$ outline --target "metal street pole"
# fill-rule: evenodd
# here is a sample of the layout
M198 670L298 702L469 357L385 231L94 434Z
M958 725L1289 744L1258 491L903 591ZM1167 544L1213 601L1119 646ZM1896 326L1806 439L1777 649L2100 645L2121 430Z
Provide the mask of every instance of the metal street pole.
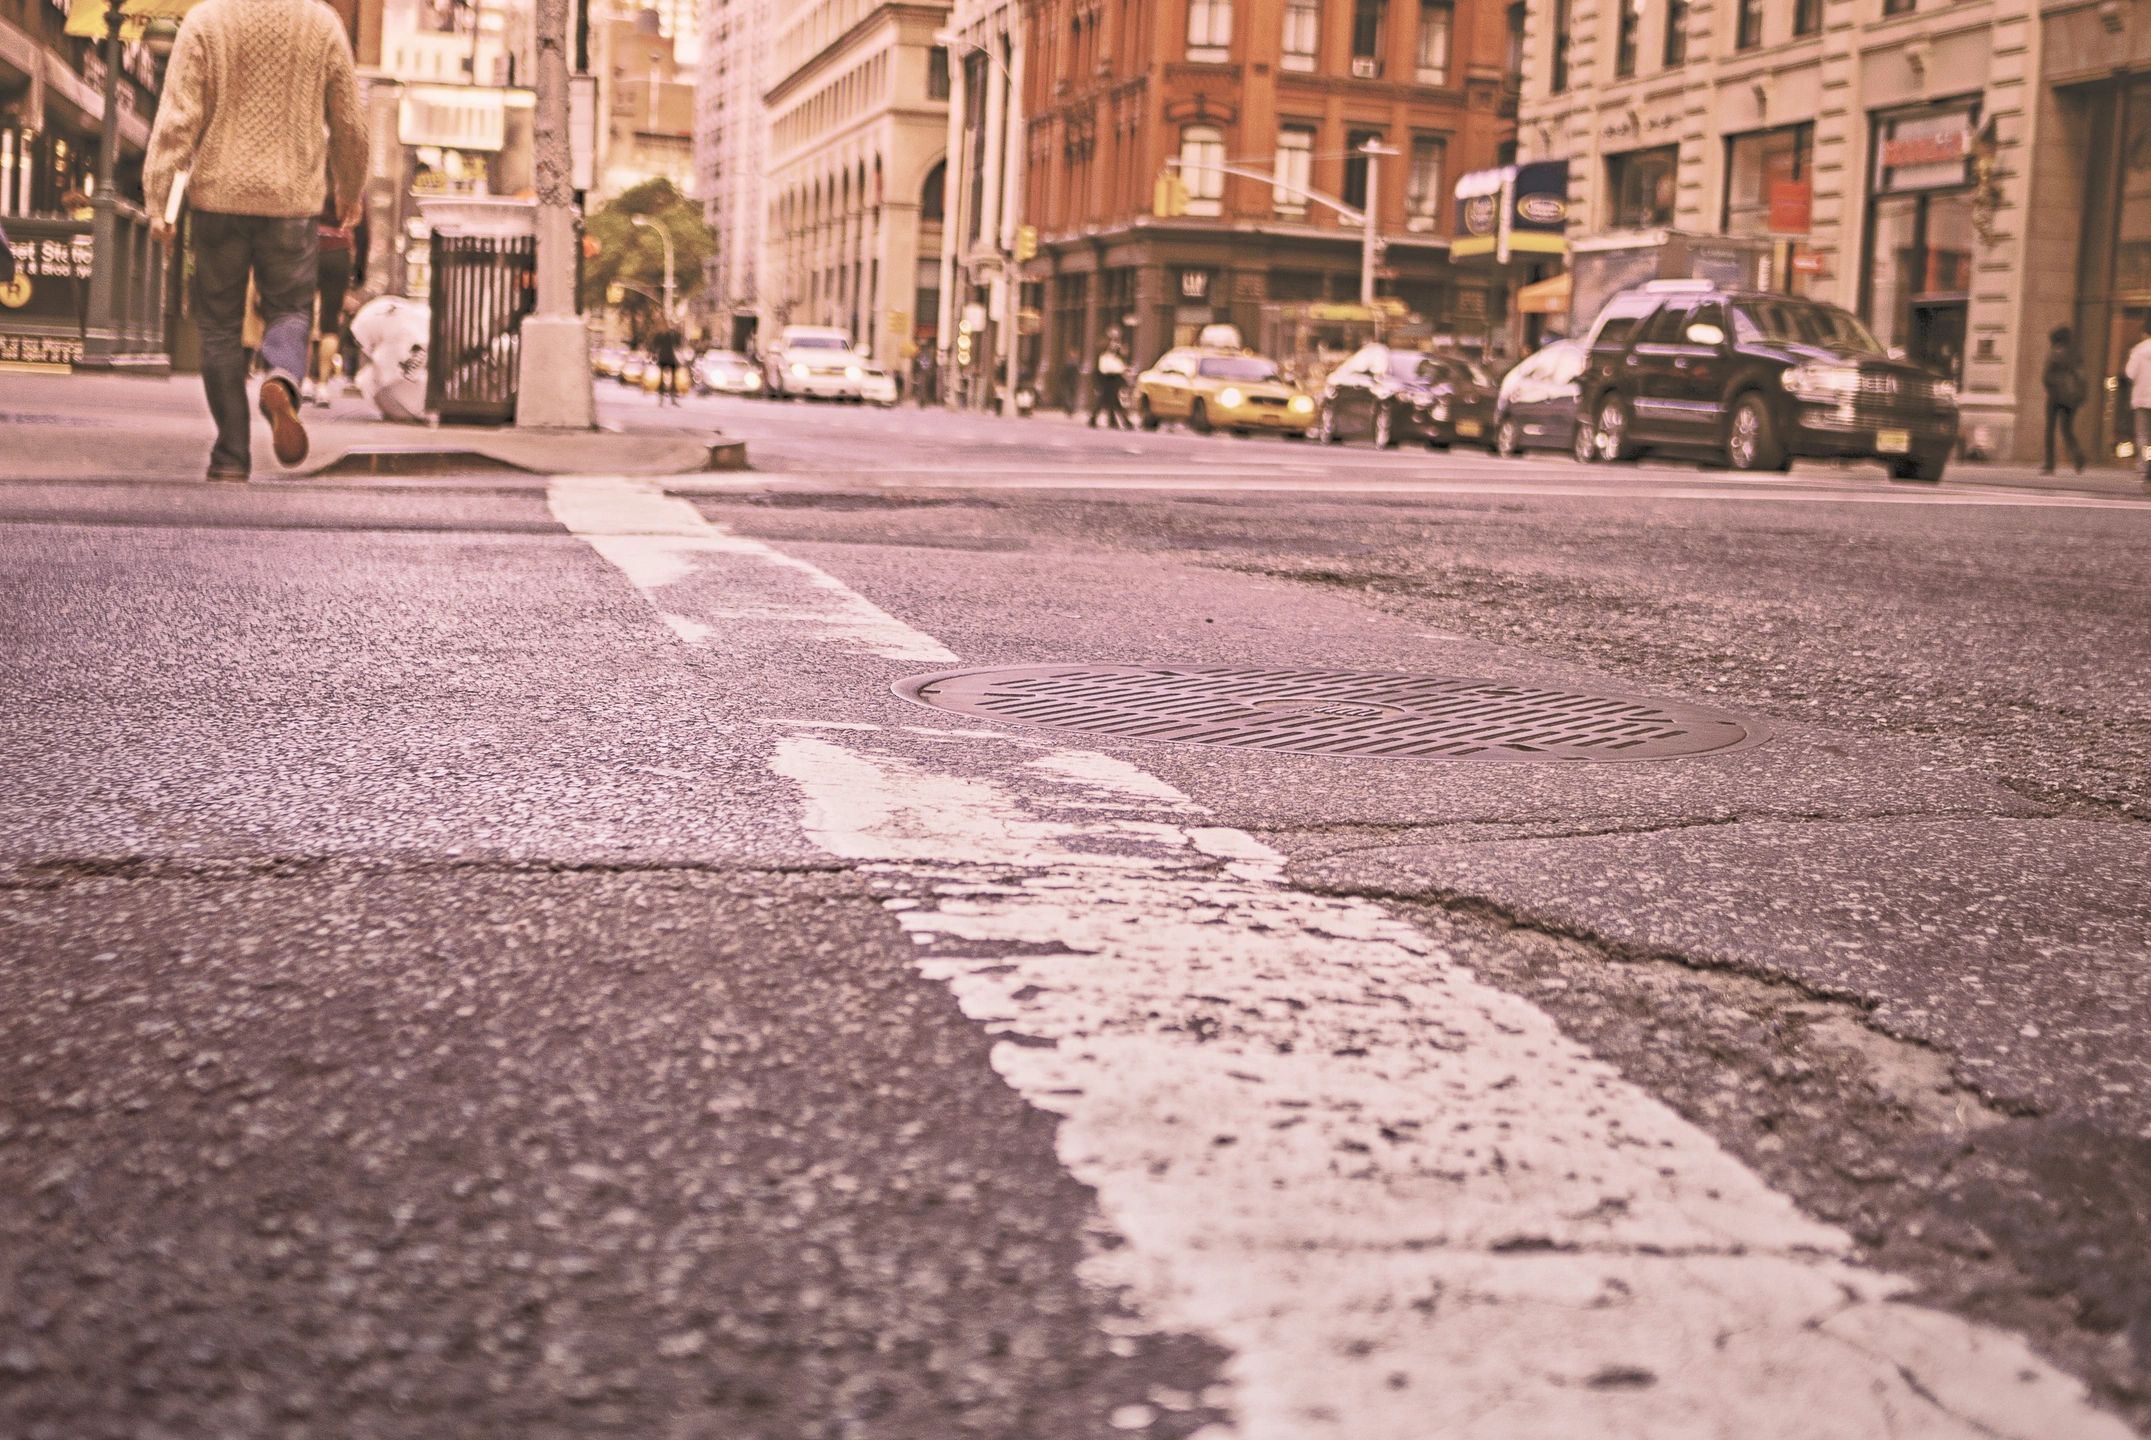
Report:
M575 289L579 235L574 197L570 123L568 43L570 0L537 0L535 16L536 47L534 176L537 195L537 307L522 323L520 383L516 422L522 428L595 428L594 384L589 362L587 329L576 307Z
M1370 140L1360 148L1367 157L1362 255L1361 304L1371 311L1375 299L1378 244L1378 176L1377 157L1399 155L1399 150Z
M663 307L665 324L668 329L675 323L675 249L673 240L663 226L642 215L630 216L632 224L638 228L654 231L662 242L664 257Z

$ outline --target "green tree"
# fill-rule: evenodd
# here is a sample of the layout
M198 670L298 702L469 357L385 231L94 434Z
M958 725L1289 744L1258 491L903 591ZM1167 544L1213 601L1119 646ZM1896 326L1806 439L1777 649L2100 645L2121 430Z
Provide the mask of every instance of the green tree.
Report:
M677 300L684 303L703 283L705 262L715 253L716 235L704 222L699 204L682 194L669 180L658 178L633 186L587 219L586 234L597 243L598 253L585 263L582 300L586 310L604 306L610 285L628 286L622 305L638 334L647 335L657 328L660 306L646 296L662 295L665 249L656 234L634 224L634 217L643 216L669 233L675 249Z

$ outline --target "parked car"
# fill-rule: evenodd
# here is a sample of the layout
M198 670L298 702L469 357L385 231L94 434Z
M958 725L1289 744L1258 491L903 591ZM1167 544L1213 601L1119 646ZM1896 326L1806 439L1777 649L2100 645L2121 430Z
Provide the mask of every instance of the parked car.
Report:
M1656 296L1648 314L1617 339L1602 334L1592 346L1578 384L1580 413L1588 418L1589 441L1576 441L1580 459L1628 460L1651 448L1701 453L1745 471L1783 471L1794 457L1878 458L1897 480L1940 481L1957 442L1959 422L1954 384L1888 354L1858 319L1835 305L1778 294L1706 288Z
M1495 385L1476 364L1456 355L1375 344L1364 346L1329 375L1320 403L1314 435L1333 444L1362 434L1384 449L1408 439L1443 448L1459 442L1482 445L1491 444Z
M892 407L898 404L900 397L899 388L895 379L885 368L877 364L870 363L862 366L861 397L865 402L885 407Z
M645 376L654 369L653 363L648 356L632 353L624 357L616 374L618 379L624 384L635 387L643 386Z
M764 388L761 370L746 355L730 350L710 350L697 357L693 369L696 388L705 393L744 395L759 395Z
M788 324L764 353L764 385L772 398L788 399L797 397L860 401L867 359L855 351L850 335L841 329Z
M1168 420L1183 421L1198 434L1225 429L1241 435L1263 430L1303 436L1315 419L1315 403L1269 359L1245 350L1194 346L1171 349L1135 380L1135 409L1144 429L1153 431Z
M1515 456L1529 449L1572 449L1577 409L1577 383L1589 351L1580 341L1557 340L1542 347L1508 372L1498 388L1494 414L1495 451L1505 456Z
M592 351L592 366L594 376L616 380L626 357L626 352L618 347L600 347Z

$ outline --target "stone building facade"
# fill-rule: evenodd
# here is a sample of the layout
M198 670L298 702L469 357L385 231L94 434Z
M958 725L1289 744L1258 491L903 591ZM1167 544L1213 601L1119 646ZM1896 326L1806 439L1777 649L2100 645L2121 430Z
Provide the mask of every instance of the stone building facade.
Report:
M2021 0L1529 0L1518 146L1523 159L1566 161L1571 248L1668 231L1748 239L1761 285L1836 302L1864 317L1882 340L1957 382L1969 449L2000 457L2032 454L2042 406L2037 384L2051 305L2026 282L2048 264L2030 227L2074 224L2060 212L2033 217L2033 167L2041 99L2038 19Z
M1363 143L1376 140L1397 152L1375 160L1375 209L1386 250L1377 273L1385 313L1409 312L1434 331L1480 335L1498 323L1498 299L1483 276L1451 265L1455 177L1504 160L1513 130L1511 8L1504 0L1026 0L1025 106L1029 139L1023 217L1040 231L1040 253L1025 270L1043 327L1032 366L1049 396L1065 393L1110 326L1124 328L1134 360L1146 364L1212 322L1232 322L1253 342L1282 310L1347 323L1361 295L1361 225L1303 197L1304 188L1359 205L1370 183ZM1153 193L1171 158L1187 184L1187 214L1159 218ZM1285 180L1283 186L1210 168L1241 165Z
M767 128L763 98L771 28L778 11L776 0L708 0L703 8L694 141L695 193L702 199L705 217L717 240L702 293L703 331L717 343L744 349L753 342L759 296L764 217L763 176Z
M1022 215L1021 194L1024 142L1022 77L1025 61L1021 0L955 0L948 28L951 83L946 194L948 209L941 260L940 309L930 336L945 397L955 403L984 406L1002 381L1019 326L1011 318L1021 299L1020 285L1012 284Z
M932 0L815 0L791 8L771 42L767 161L763 184L766 216L760 296L762 330L791 322L843 327L882 364L902 370L914 351L921 317L938 315L949 96L947 52L933 37L948 20L949 6Z

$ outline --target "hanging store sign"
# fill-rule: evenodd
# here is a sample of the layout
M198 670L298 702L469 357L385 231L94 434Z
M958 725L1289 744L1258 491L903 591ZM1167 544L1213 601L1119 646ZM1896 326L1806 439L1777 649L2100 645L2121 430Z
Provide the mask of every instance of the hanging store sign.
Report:
M1513 253L1565 254L1568 213L1568 161L1546 160L1471 172L1456 182L1456 238L1450 246L1451 257L1490 256L1504 264Z
M405 91L398 108L398 136L400 144L411 147L437 147L448 150L496 153L504 149L506 100L504 91L471 87L413 86Z
M1191 302L1204 302L1209 298L1213 272L1207 269L1184 269L1179 272L1179 292L1183 300Z

